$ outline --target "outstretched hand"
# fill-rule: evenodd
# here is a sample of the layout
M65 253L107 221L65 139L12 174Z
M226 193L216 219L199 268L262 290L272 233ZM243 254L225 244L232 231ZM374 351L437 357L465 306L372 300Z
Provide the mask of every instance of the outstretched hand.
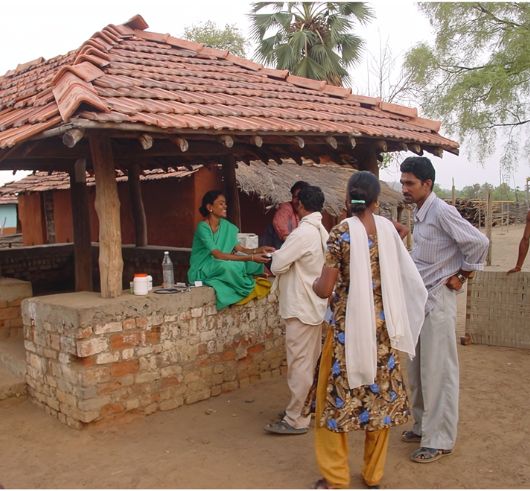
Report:
M262 253L258 253L254 254L251 256L253 261L255 262L262 263L267 263L272 259L264 252L260 252Z
M274 247L270 246L262 246L257 249L257 253L270 253L275 252L276 249Z
M519 272L521 271L521 267L516 266L516 267L513 268L507 272L509 274Z

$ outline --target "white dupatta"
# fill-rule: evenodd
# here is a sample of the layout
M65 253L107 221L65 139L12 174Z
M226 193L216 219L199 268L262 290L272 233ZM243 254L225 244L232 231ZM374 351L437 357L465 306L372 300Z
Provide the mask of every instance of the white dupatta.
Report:
M393 224L385 218L374 215L378 241L383 306L386 325L392 347L409 354L410 358L415 357L415 349L424 318L424 311L427 298L427 292L420 275ZM350 242L350 280L345 319L345 352L347 377L350 389L374 383L377 369L376 323L367 232L361 222L356 216L344 220L349 224Z

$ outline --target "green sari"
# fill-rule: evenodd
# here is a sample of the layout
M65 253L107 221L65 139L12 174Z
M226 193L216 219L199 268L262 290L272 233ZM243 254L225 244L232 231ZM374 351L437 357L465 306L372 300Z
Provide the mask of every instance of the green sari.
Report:
M263 274L264 268L263 264L249 261L218 260L212 254L212 250L218 250L224 253L231 254L238 243L237 238L238 228L227 220L221 218L218 229L214 234L208 223L203 221L198 224L193 240L188 277L189 282L201 281L205 284L214 288L217 300L216 305L219 310L236 303L246 297L255 287L255 275Z

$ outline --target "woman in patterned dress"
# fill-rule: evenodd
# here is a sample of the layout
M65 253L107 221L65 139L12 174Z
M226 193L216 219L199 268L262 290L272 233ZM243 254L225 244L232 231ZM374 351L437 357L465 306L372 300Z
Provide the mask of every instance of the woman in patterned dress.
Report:
M348 459L347 432L354 430L365 430L364 463L361 476L368 487L378 487L383 474L388 444L389 428L407 422L410 412L396 347L413 355L422 320L427 294L417 270L391 222L374 214L380 189L379 181L372 173L363 171L353 175L348 182L346 204L350 217L333 228L330 234L325 266L313 286L314 291L323 298L332 296L332 318L322 353L316 390L316 420L315 441L317 461L323 477L314 486L318 488L346 488L350 486ZM409 298L406 289L410 291L413 298Z

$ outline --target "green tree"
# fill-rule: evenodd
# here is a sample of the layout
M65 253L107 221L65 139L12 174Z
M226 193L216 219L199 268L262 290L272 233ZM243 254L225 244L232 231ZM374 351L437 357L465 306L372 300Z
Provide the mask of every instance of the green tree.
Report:
M184 32L184 38L190 40L202 43L215 48L225 49L238 56L245 57L245 51L247 42L236 26L227 24L222 29L213 22L209 20L205 22L195 25L185 27Z
M528 154L529 147L527 135L530 125L530 4L526 3L452 3L421 3L419 8L427 15L435 33L434 47L422 42L406 54L405 66L412 72L416 88L421 94L423 108L428 116L443 118L445 129L463 139L467 138L471 152L481 161L494 151L496 138L503 139L504 150L501 164L506 176L510 175L521 150Z
M341 85L349 81L347 69L358 61L363 48L363 40L352 32L356 23L365 24L373 18L373 12L367 4L362 2L259 2L253 4L251 14L251 36L258 46L254 58L263 63L274 66L279 69L287 69L293 74L327 82L336 85Z

